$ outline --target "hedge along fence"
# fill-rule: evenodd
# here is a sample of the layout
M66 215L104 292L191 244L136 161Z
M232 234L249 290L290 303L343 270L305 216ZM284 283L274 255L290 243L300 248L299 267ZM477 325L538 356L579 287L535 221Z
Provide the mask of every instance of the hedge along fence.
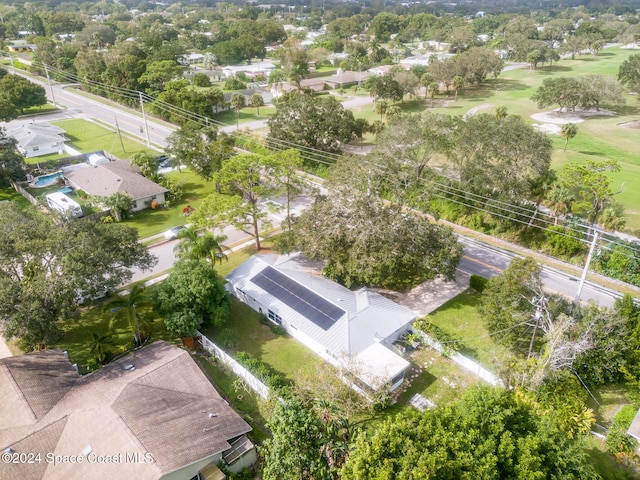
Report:
M502 380L477 362L459 353L463 346L461 342L431 323L425 320L418 320L413 324L413 328L427 345L449 358L462 367L493 386L499 386L504 387Z
M258 394L261 398L266 399L269 397L269 387L258 378L246 367L225 352L204 335L199 332L197 333L201 338L201 342L203 349L212 354L215 359L220 361L229 368L245 382L248 387L249 387Z

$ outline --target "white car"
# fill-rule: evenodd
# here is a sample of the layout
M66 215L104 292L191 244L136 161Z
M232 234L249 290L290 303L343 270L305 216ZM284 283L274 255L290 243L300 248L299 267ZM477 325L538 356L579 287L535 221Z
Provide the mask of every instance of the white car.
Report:
M182 230L186 228L187 227L183 225L181 226L177 226L170 229L164 232L164 238L168 240L172 240L177 239L178 235L178 233Z

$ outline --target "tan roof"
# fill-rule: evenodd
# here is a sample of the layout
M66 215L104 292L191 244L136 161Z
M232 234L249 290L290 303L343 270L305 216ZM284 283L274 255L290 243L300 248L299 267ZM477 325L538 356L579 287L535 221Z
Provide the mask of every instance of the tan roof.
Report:
M68 171L65 175L73 185L91 195L107 197L117 192L128 193L136 200L167 192L167 189L153 182L140 174L138 168L133 166L126 160L111 161L94 167L80 168Z
M4 425L0 431L0 449L10 448L15 453L41 453L41 462L24 465L0 463L0 478L4 480L17 479L103 479L107 478L154 479L230 448L229 440L250 431L250 426L226 404L187 352L164 342L156 342L131 355L106 366L94 373L81 377L75 374L73 384L69 388L70 377L60 365L49 370L50 377L35 393L31 386L23 392L19 386L31 384L23 381L11 387L15 361L36 365L36 375L41 373L42 359L58 359L62 352L42 352L0 360L0 388L4 391L18 390L26 400L21 403L18 395L9 395L10 405L15 411L13 425ZM65 463L54 465L47 461L46 454L82 456L84 451L84 463ZM116 463L92 463L87 460L103 454ZM28 414L32 411L45 411L40 417ZM143 459L153 457L152 463L145 463ZM60 378L60 388L56 390L56 381ZM2 411L2 419L10 412ZM139 462L131 461L136 454Z

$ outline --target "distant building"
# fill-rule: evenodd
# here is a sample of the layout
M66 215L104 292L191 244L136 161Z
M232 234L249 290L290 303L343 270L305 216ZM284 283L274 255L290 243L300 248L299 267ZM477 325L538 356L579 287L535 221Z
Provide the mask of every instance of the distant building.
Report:
M0 477L4 480L36 480L45 479L88 480L120 479L151 480L188 480L206 474L206 478L225 478L215 464L228 462L230 470L238 471L256 460L255 448L245 435L252 429L221 397L186 351L160 341L143 348L88 375L80 376L61 350L43 351L0 360L0 390L2 394L0 405L0 446L5 454L15 455L19 458L33 458L34 462L0 463Z

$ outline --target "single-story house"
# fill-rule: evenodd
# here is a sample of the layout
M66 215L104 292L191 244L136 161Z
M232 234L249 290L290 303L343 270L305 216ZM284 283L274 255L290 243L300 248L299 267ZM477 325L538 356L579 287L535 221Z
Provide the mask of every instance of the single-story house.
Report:
M267 104L272 102L273 97L272 93L264 89L258 88L252 89L246 89L232 92L228 92L224 93L224 102L230 102L232 96L236 93L242 94L245 98L246 105L249 106L250 98L255 94L259 94L262 98L264 103Z
M177 60L180 63L184 65L199 64L204 62L205 55L198 53L187 53L189 54L180 55Z
M103 162L95 162L93 166L88 163L77 165L73 169L65 170L65 176L74 190L82 190L88 194L100 197L108 197L117 192L129 194L133 200L133 211L138 211L149 207L153 201L163 205L168 190L141 175L139 168L131 165L129 161L123 160Z
M348 71L340 72L326 78L325 79L326 84L333 88L339 88L351 85L354 85L367 79L372 74L366 71L362 72Z
M25 157L30 158L55 153L63 153L66 139L64 135L64 130L60 128L43 122L37 123L26 123L5 129L7 136L15 138L17 142L17 146L19 150Z
M250 77L254 77L260 75L268 76L275 68L275 65L270 62L266 61L253 64L246 65L226 66L222 68L222 70L226 77L232 77L239 73L244 73Z
M228 467L234 472L256 461L255 449L245 435L252 429L223 399L187 352L160 340L87 375L80 376L63 351L47 350L0 360L0 389L3 393L3 400L0 404L0 446L5 454L33 460L18 463L0 462L0 476L3 480L82 479L188 480L205 471L211 475L205 478L225 478L215 466L231 456L238 459Z
M364 393L384 388L391 392L402 383L409 363L391 349L392 343L408 332L415 317L414 313L377 293L366 288L352 291L320 275L316 266L299 253L290 256L260 255L251 257L226 277L229 292L274 323L282 326L288 333L331 364L347 372L354 387Z

